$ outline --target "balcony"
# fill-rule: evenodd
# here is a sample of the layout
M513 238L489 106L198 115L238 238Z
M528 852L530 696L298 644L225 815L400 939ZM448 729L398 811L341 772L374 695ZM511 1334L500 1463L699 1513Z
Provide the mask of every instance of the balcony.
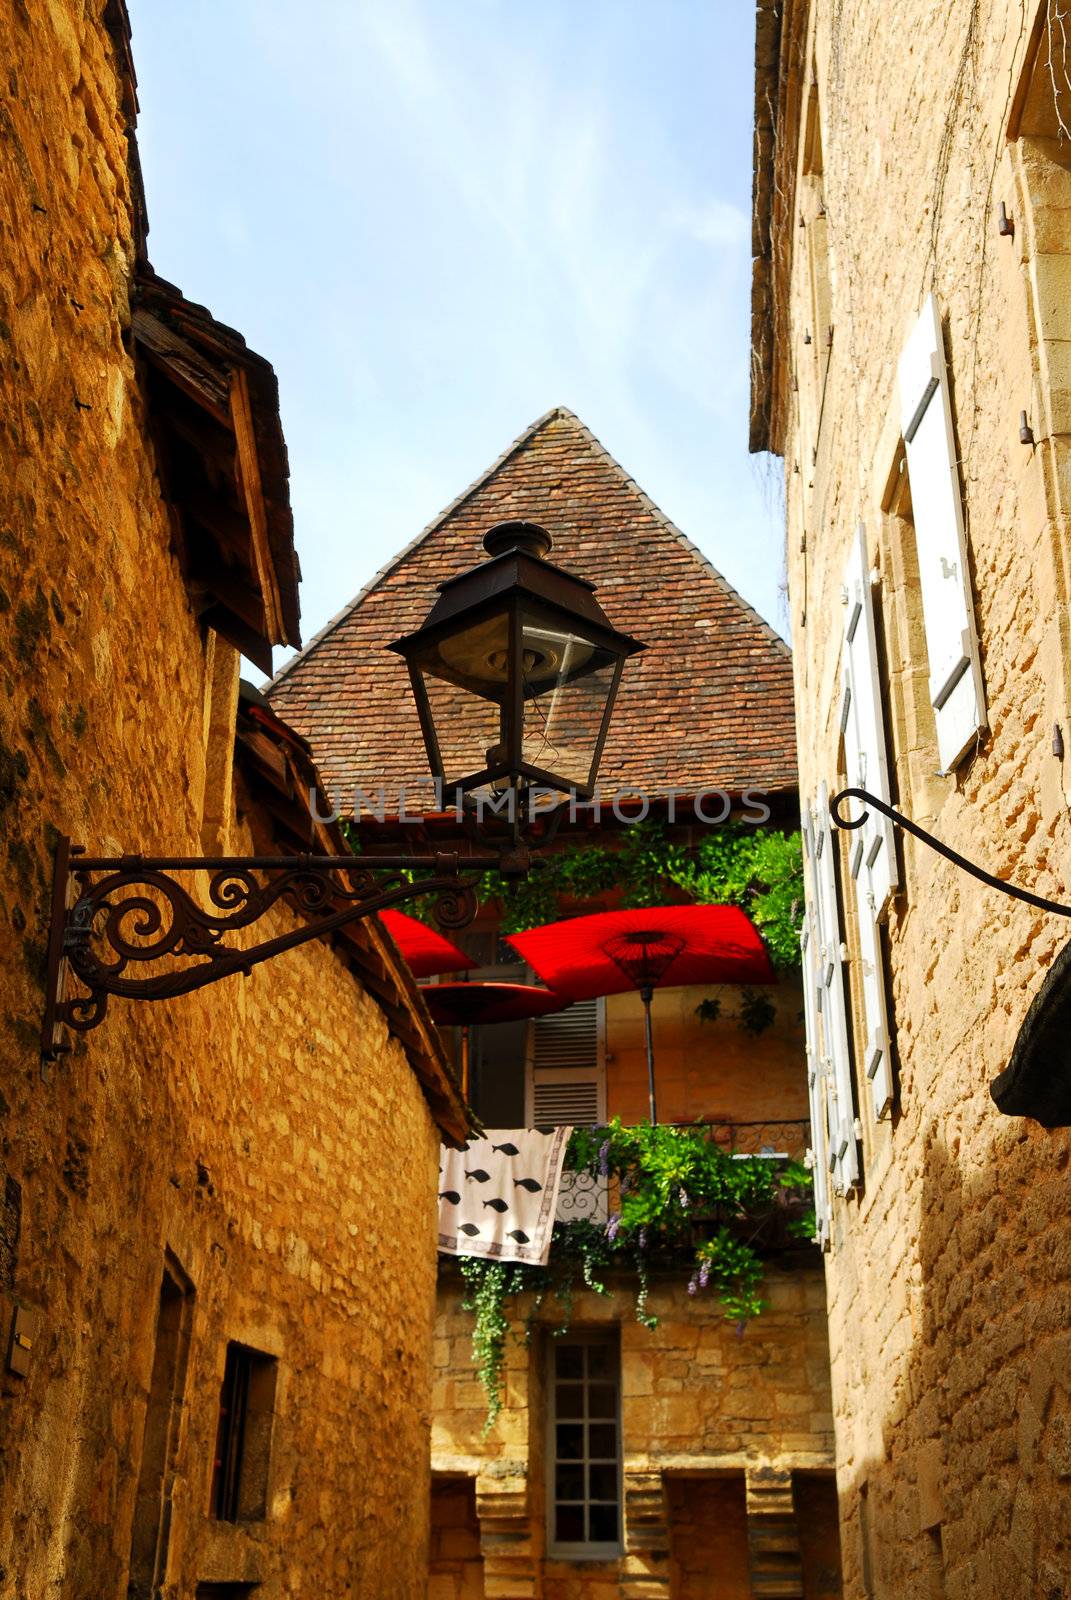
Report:
M678 1227L660 1241L660 1253L671 1256L690 1249L723 1226L768 1254L809 1244L802 1227L814 1201L809 1187L788 1187L775 1183L767 1199L743 1213L737 1204L699 1200L683 1228ZM752 1159L770 1163L772 1172L778 1175L803 1164L810 1139L810 1125L807 1119L673 1124L683 1132L697 1135L736 1161ZM625 1161L608 1162L606 1173L592 1170L591 1164L568 1165L562 1176L555 1223L561 1229L579 1221L605 1227L636 1176Z

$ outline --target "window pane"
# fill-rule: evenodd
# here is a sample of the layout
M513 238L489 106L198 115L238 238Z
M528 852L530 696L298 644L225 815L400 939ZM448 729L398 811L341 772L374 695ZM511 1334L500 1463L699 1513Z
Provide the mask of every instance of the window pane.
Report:
M615 1380L617 1375L617 1367L616 1352L606 1345L590 1345L587 1350L588 1360L587 1373L589 1380Z
M584 1501L583 1470L581 1466L568 1466L558 1465L555 1474L555 1498L559 1501Z
M617 1505L593 1505L590 1509L590 1539L594 1542L616 1542L619 1538L619 1514Z
M617 1471L616 1464L596 1464L588 1468L588 1493L591 1500L614 1501L617 1495Z
M555 1540L562 1543L583 1542L585 1537L583 1506L572 1507L558 1506L555 1509Z
M584 1430L582 1424L566 1424L557 1426L557 1457L562 1460L580 1460L583 1455L583 1438Z
M583 1388L579 1385L558 1385L556 1392L556 1413L559 1418L578 1418L583 1416Z
M617 1430L614 1424L601 1423L590 1425L588 1433L588 1454L591 1459L617 1461Z
M583 1379L583 1361L584 1351L583 1346L559 1344L556 1349L556 1374L558 1378L575 1379Z
M588 1391L589 1398L588 1409L589 1416L600 1418L615 1418L617 1409L616 1400L616 1389L613 1385L605 1384L593 1384Z

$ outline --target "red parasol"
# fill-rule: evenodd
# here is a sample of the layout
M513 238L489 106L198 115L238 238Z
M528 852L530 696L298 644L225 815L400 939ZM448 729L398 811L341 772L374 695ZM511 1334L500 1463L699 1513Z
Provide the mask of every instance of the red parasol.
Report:
M380 913L381 922L394 941L414 976L420 978L470 969L477 964L449 940L419 920L397 910L385 910Z
M549 986L572 1002L637 989L644 1002L651 1122L656 1122L651 1005L652 992L657 985L722 984L767 984L776 981L768 953L753 923L740 908L726 905L678 905L622 910L569 919L507 937L510 944Z
M459 982L424 986L421 991L433 1019L439 1026L460 1026L462 1030L462 1090L467 1100L468 1082L469 1030L471 1026L519 1021L563 1010L570 1002L560 995L538 986L499 982Z

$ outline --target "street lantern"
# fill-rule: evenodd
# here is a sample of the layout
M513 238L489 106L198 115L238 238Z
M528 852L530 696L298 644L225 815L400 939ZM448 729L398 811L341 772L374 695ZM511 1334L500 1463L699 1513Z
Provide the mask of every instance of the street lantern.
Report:
M508 520L493 527L483 539L489 559L439 586L439 596L422 627L389 646L407 661L431 769L445 793L508 795L516 814L524 811L533 787L591 798L625 659L645 646L614 629L595 597L594 586L545 560L553 542L546 530L534 523Z
M462 927L475 915L480 876L490 870L523 877L537 843L526 838L535 789L591 796L624 661L644 646L614 629L594 597L594 586L545 561L551 536L535 523L505 522L491 529L483 541L490 559L440 586L440 595L422 629L390 646L407 660L434 777L463 796L486 789L512 826L508 845L488 837L486 850L363 855L293 855L233 857L89 856L64 837L56 844L42 1048L47 1057L66 1050L65 1028L86 1032L103 1022L110 996L159 1001L204 987L386 908L431 896L443 926ZM304 913L298 925L253 943L246 932L284 899ZM208 904L190 892L182 878L208 873ZM68 995L68 977L82 987Z

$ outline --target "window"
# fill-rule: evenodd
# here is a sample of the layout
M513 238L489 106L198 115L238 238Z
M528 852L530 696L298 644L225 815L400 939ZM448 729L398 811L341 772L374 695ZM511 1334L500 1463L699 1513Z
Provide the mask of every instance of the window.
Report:
M232 1341L227 1347L225 1370L221 1391L210 1509L217 1519L230 1522L263 1519L266 1514L269 1462L277 1370L277 1359Z
M894 460L882 502L883 514L879 554L881 573L881 605L876 610L880 647L885 661L884 680L887 684L892 767L890 778L893 798L904 802L910 815L919 818L936 815L948 793L948 781L937 776L938 756L935 712L930 699L927 641L919 600L921 584L906 454L902 442Z
M965 525L960 490L958 452L955 436L941 316L934 294L926 298L898 364L898 389L912 505L929 669L929 693L934 712L941 772L950 772L974 749L987 721Z
M176 1259L167 1253L160 1283L154 1348L132 1529L127 1593L131 1600L155 1595L166 1571L171 1521L171 1497L175 1477L177 1447L188 1355L194 1289Z
M601 1332L550 1341L548 1464L550 1476L548 1491L550 1554L567 1557L610 1558L622 1550L622 1489L620 1431L620 1353L618 1333L607 1336Z

